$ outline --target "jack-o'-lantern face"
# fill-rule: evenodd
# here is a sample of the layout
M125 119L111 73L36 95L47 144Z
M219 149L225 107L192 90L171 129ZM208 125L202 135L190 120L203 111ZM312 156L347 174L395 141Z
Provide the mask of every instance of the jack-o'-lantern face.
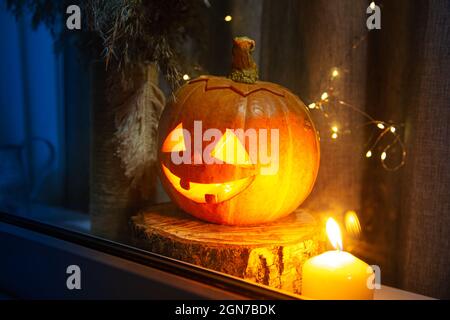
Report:
M311 190L318 171L319 159L319 141L306 107L297 97L275 85L264 83L249 85L243 88L229 80L210 77L203 77L194 80L180 89L176 101L166 106L159 124L159 164L161 181L172 200L185 211L201 219L221 224L244 225L269 222L292 211L304 200Z
M251 160L249 155L241 141L232 130L226 130L224 134L219 137L216 135L215 140L206 147L203 153L204 160L189 156L192 144L190 133L184 129L181 122L176 128L171 131L165 140L162 146L163 157L162 170L171 185L183 196L197 203L218 203L229 200L244 190L251 184L255 177L255 165ZM173 165L173 159L181 154L179 153L186 153L188 157L184 157L185 163L177 164ZM209 171L213 177L218 177L214 182L204 183L205 171ZM186 135L190 141L187 142Z

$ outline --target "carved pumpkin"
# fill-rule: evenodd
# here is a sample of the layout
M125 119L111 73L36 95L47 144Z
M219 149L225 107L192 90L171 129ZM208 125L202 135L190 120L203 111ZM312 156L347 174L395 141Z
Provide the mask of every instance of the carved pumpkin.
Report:
M311 191L319 169L319 141L307 108L299 98L285 88L273 83L257 81L257 68L251 56L255 42L245 37L234 39L232 71L229 77L202 76L192 80L179 89L174 100L167 105L161 117L159 127L159 161L161 181L172 200L182 209L196 217L214 223L234 225L245 225L265 223L289 214L301 204Z

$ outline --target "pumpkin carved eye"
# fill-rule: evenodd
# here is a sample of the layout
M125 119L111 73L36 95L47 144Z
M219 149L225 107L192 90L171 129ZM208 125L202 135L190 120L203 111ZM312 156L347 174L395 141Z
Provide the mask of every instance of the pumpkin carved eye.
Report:
M186 151L186 145L184 137L184 130L181 122L176 126L176 128L171 131L165 140L162 146L162 152L177 152Z
M232 130L226 128L226 132L222 136L215 146L211 153L211 156L228 164L240 165L245 166L249 166L253 165L249 155L242 144L240 140Z

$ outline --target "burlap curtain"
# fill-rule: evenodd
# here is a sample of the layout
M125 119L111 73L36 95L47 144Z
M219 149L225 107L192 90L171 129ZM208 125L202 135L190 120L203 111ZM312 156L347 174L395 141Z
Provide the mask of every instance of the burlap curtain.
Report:
M410 156L403 172L401 206L402 224L400 228L400 235L396 250L400 259L398 263L398 275L399 283L402 287L442 298L450 298L450 141L450 94L450 1L425 1L413 7L410 13L413 17L407 32L411 37L409 56L410 64L404 67L410 69L409 80L409 90L405 92L407 104L403 105L408 134L407 140L410 151Z
M349 209L357 210L363 227L363 236L355 251L369 262L381 265L383 283L439 298L450 298L450 193L448 189L450 181L449 145L450 131L448 124L450 120L449 89L450 49L450 1L376 1L382 10L381 30L373 30L357 49L349 51L357 39L366 31L366 11L369 1L342 0L293 0L279 1L265 0L260 10L254 0L231 2L229 9L233 14L232 36L246 34L259 39L258 58L262 79L279 83L289 88L307 102L316 100L324 89L324 79L333 66L340 64L346 72L337 83L337 89L341 98L380 119L402 123L408 154L405 166L394 173L384 170L377 159L364 159L368 131L356 131L338 141L329 140L329 124L318 113L314 116L322 137L322 161L318 181L305 206L315 210L340 212ZM364 121L358 114L339 110L335 120L355 128Z

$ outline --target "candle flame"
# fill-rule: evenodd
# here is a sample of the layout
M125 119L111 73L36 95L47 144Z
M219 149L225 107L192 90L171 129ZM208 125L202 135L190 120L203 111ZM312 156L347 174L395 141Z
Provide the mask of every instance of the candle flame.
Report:
M326 223L326 232L330 242L334 248L338 250L342 250L343 249L341 232L338 223L332 218L328 218L327 222Z

